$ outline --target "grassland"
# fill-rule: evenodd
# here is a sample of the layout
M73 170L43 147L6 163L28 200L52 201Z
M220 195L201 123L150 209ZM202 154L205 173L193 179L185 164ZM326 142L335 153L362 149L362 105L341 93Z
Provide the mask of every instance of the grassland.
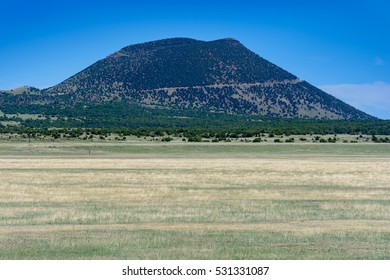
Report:
M0 142L0 259L390 259L390 144L296 144L236 143L162 143L132 142L110 143L62 142Z

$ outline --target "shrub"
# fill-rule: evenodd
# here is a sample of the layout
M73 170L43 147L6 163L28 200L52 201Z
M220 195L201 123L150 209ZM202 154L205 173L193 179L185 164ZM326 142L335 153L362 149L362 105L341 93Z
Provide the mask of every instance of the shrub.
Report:
M192 136L188 138L188 142L201 142L202 140L203 139L199 136Z
M173 140L173 138L169 136L165 137L164 137L160 140L164 142L169 142Z

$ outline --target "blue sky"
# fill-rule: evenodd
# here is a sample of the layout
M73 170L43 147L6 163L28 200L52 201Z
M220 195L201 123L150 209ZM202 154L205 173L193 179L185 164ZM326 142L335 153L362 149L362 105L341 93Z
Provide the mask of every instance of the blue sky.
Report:
M306 0L286 1L280 0L236 1L232 0L218 1L146 1L122 1L118 0L102 1L87 1L1 0L0 8L0 89L11 89L25 84L41 88L48 87L60 82L100 59L127 45L170 37L189 37L202 40L213 40L232 36L258 54L303 79L366 112L382 118L390 119L390 38L388 30L390 26L390 1L380 0L361 1L327 0L310 1Z

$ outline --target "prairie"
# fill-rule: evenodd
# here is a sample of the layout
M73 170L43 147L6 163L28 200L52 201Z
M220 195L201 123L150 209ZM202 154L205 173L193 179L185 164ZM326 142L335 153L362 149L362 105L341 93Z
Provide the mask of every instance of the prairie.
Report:
M135 143L35 142L4 142L0 142L0 259L390 259L390 144L330 144L180 143Z

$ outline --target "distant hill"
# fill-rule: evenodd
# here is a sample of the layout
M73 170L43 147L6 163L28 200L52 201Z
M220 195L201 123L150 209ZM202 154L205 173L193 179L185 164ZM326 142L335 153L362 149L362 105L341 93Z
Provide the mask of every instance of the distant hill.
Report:
M208 42L185 38L174 38L133 45L126 47L99 61L54 87L45 90L45 94L69 94L72 100L83 101L103 101L127 99L144 106L163 108L199 109L236 114L302 118L339 119L370 119L370 116L339 100L291 74L254 53L234 39L225 39Z
M18 94L41 94L40 90L38 88L27 86L24 86L20 87L8 90L0 90L0 93L5 93L17 95Z
M124 48L97 62L59 84L43 90L37 95L35 91L16 98L18 103L64 103L67 107L71 104L88 103L100 104L124 101L147 108L190 110L199 110L240 115L249 115L292 118L323 119L351 119L362 120L375 118L362 112L300 79L249 50L238 41L230 38L207 42L185 38L174 38L132 45ZM7 102L14 102L9 98Z

